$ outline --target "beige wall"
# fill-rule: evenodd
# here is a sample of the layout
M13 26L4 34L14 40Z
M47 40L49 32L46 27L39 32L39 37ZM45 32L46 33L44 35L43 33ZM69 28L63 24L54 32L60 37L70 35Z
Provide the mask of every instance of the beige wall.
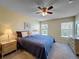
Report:
M76 21L76 25L78 23L79 25L79 15L78 13L75 17Z
M0 6L0 24L7 24L11 26L13 30L16 30L14 31L19 30L24 30L24 22L28 22L32 24L33 22L33 24L36 23L38 24L39 22L36 20L30 17L25 16L19 13L17 13L10 11L6 8L4 8ZM49 28L48 29L48 34L54 37L55 37L56 41L64 43L66 43L66 39L68 38L62 38L61 35L61 23L64 22L74 21L75 17L70 17L66 18L57 19L45 21L41 22L43 23L48 23ZM78 16L77 17L78 19Z
M29 23L33 24L32 23L34 24L37 23L37 24L40 23L36 20L30 17L22 15L21 13L18 13L10 11L6 8L0 6L0 24L6 24L11 26L13 30L24 30L24 22Z
M65 38L61 37L61 23L66 22L70 22L75 20L75 17L66 17L68 18L64 18L51 20L40 22L43 23L48 23L48 34L54 37L55 37L56 41L59 42L63 43L67 43L67 38Z

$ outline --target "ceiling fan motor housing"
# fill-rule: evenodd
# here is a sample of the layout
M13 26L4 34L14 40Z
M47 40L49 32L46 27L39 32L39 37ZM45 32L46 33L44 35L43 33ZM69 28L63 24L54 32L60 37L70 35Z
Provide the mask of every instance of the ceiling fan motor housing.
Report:
M49 10L45 7L43 8L42 9L43 12L47 12Z

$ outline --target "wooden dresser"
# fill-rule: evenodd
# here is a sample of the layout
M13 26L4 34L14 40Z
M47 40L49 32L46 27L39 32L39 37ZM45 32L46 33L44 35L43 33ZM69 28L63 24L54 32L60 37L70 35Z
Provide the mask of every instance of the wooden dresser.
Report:
M0 53L2 56L3 58L4 55L9 53L17 49L17 41L15 40L9 40L11 41L6 42L8 41L2 42L0 42Z
M70 39L69 38L68 43L73 52L77 55L79 55L79 39Z
M78 56L79 54L79 39L76 39L75 42L75 51Z

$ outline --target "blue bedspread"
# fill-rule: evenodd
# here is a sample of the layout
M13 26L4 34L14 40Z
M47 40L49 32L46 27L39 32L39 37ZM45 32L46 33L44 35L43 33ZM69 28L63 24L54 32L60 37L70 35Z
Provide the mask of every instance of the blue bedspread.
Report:
M52 44L53 44L55 39L52 37L44 35L34 35L25 37L27 39L33 42L41 44L45 47L46 54L48 54L48 51L49 53L51 46L52 48Z
M24 37L23 38L22 40L30 42L41 45L43 48L44 46L46 57L48 55L49 51L50 51L52 46L55 41L55 39L53 37L44 35L33 35Z

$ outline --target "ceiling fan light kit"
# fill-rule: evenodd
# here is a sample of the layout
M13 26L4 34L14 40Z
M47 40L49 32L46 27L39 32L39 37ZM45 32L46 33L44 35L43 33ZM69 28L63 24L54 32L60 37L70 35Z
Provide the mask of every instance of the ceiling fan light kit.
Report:
M69 0L69 4L73 3L73 1L71 0Z
M47 12L42 12L42 16L46 16L47 14Z
M47 8L48 7L43 7L43 8L39 6L38 8L39 10L39 15L41 13L43 17L44 16L45 16L49 14L53 14L53 12L48 11L50 10L54 7L52 6L51 6ZM41 9L41 12L40 11Z

